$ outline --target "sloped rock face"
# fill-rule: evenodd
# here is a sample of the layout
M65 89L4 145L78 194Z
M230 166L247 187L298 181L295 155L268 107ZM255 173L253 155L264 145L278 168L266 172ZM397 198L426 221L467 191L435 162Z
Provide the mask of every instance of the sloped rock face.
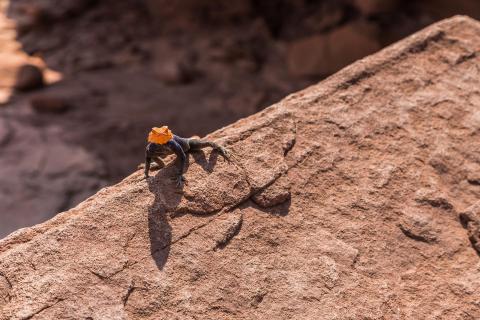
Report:
M480 3L470 0L436 1L363 0L317 1L279 0L264 1L192 0L0 0L0 105L0 117L9 122L21 119L23 125L46 131L52 125L59 127L70 148L85 150L103 169L98 185L117 183L131 172L143 159L145 136L153 125L167 124L181 136L203 135L259 111L287 94L317 82L354 61L398 40L443 17L448 17L457 12L480 18ZM8 207L8 217L15 216L15 222L7 218L1 222L0 238L20 227L30 226L61 211L69 209L98 190L90 183L85 187L79 186L63 195L55 194L63 209L44 212L44 197L31 197L29 177L13 175L30 170L17 168L8 178L17 181L16 191L8 194L10 203L18 203L28 197L30 206L39 210L25 210L23 206ZM280 196L267 191L254 199L260 206L270 206L289 197L288 183ZM42 181L36 180L36 193L43 193L52 181L45 175ZM469 179L480 183L480 177L473 174ZM0 200L0 213L6 212ZM32 71L32 64L40 69Z
M16 232L0 242L0 319L380 319L475 319L480 317L480 270L479 257L473 246L477 230L477 210L480 188L472 177L472 169L480 164L479 78L480 23L466 18L458 17L440 23L347 68L320 84L290 96L276 105L214 133L210 137L227 146L234 155L229 163L211 151L192 154L186 176L188 183L183 190L176 190L171 179L174 161L146 181L140 169L117 185L102 190L76 207L43 224Z

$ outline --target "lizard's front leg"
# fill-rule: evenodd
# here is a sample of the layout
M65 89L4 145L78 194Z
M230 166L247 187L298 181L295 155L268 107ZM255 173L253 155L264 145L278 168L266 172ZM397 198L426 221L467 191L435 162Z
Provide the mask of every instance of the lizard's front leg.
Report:
M177 176L176 183L177 187L182 187L185 181L183 174L185 170L186 162L186 156L184 152L182 150L182 154L179 158L180 162L179 170Z
M145 165L144 174L146 180L149 176L149 172L152 159L147 152L145 160Z
M146 154L145 164L145 168L144 175L145 173L145 178L148 178L152 160L157 164L159 169L162 169L165 165L163 161L158 157L147 151Z
M173 141L171 141L170 143L169 141L169 146L176 155L180 163L180 165L178 169L177 178L176 176L177 187L182 187L185 180L183 173L185 170L187 158L185 153L182 148L177 142Z

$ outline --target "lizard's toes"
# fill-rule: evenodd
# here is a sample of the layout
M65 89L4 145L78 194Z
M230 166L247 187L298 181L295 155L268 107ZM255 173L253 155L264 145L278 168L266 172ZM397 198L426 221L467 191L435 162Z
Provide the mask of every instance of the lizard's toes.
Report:
M186 183L186 179L183 176L179 176L181 177L176 178L176 185L178 188L182 188Z
M222 146L219 150L219 151L221 154L223 156L228 159L230 156L230 154L229 150L223 147Z

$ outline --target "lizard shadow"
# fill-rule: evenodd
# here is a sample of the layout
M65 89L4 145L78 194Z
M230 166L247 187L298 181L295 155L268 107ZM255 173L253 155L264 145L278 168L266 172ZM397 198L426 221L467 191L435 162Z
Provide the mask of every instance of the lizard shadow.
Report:
M205 171L209 173L213 172L213 168L214 168L217 162L218 157L218 153L214 151L210 152L209 158L207 161L204 150L195 150L189 152L189 155L192 155L196 164L197 164Z
M155 197L153 202L148 210L148 223L151 255L157 265L158 269L163 270L168 258L172 241L172 228L169 223L169 213L175 212L182 199L184 186L177 187L176 182L171 180L177 172L178 164L178 159L170 162L165 166L161 168L155 166L151 168L155 175L151 176L147 180L149 191L153 193ZM187 156L192 155L196 164L198 164L201 168L207 172L212 172L217 160L218 154L215 152L211 152L208 161L204 152L200 150L188 153ZM188 169L189 165L189 161L186 161L185 173Z
M183 192L183 187L177 187L176 182L171 179L176 175L177 165L177 161L172 161L164 167L159 170L154 176L150 176L147 180L149 191L153 193L155 197L153 202L148 210L148 226L150 242L150 249L151 255L157 265L158 269L163 270L169 256L172 239L172 229L169 223L168 213L178 206L182 198Z
M281 200L267 204L263 204L259 203L253 199L252 195L249 200L238 207L242 209L251 208L273 216L283 217L287 216L290 212L290 210L292 203L291 195L290 194L282 200Z

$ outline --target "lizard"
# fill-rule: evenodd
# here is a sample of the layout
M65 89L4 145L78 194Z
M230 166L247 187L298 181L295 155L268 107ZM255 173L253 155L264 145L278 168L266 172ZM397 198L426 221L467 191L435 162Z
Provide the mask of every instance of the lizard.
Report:
M175 135L166 125L161 127L154 127L150 132L147 139L148 143L146 147L145 158L145 179L149 179L149 171L152 160L155 161L162 169L164 166L164 162L159 158L164 158L169 155L176 154L180 164L178 170L176 178L177 187L183 186L185 179L183 175L185 169L187 158L186 154L191 151L199 150L205 147L210 147L219 152L224 158L228 160L228 150L214 142L202 139L192 138L185 138Z

